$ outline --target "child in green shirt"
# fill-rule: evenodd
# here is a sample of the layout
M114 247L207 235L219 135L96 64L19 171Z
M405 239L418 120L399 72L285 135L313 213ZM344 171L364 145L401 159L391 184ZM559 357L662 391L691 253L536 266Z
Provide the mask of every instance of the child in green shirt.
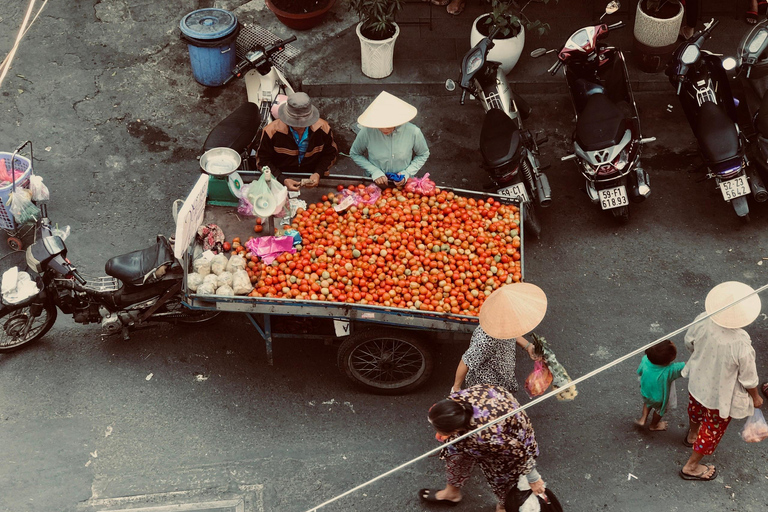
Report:
M668 423L661 420L665 413L670 400L670 391L674 391L673 381L680 377L685 364L684 362L673 363L678 353L673 342L669 340L665 340L647 350L637 370L639 377L642 397L644 402L641 416L635 423L641 426L645 426L651 410L653 410L652 419L648 430L655 431L662 431L667 429Z

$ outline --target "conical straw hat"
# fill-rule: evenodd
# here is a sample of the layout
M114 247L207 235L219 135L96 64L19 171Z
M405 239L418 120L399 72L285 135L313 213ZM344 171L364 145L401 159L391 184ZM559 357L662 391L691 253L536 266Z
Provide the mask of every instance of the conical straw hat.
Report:
M752 323L761 312L761 300L757 294L753 294L748 298L711 317L714 323L725 328L742 328ZM725 306L754 292L753 288L741 282L729 281L720 284L713 288L706 297L705 310L709 314L720 309Z
M417 114L417 109L408 103L385 91L384 90L358 118L358 123L362 126L370 128L390 128L399 126L413 119Z
M480 327L490 336L499 339L509 339L524 335L534 329L544 317L547 309L547 299L545 293L538 286L528 283L513 283L499 288L486 298L481 307L479 318Z

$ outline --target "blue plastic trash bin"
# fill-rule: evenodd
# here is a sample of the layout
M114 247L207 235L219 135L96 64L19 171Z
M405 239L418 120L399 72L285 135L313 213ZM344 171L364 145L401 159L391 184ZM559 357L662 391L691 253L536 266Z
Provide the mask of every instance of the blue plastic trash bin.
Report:
M180 22L181 38L187 42L192 69L195 80L204 86L221 86L228 77L236 64L236 54L235 43L240 27L234 14L222 9L208 8L194 11L186 15Z

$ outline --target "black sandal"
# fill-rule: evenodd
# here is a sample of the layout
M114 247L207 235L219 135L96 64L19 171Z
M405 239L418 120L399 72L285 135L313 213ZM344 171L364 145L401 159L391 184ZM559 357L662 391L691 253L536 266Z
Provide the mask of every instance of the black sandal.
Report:
M429 503L445 505L450 506L454 506L458 504L462 500L454 501L436 498L436 494L440 489L430 489L424 488L418 491L419 498L424 501Z

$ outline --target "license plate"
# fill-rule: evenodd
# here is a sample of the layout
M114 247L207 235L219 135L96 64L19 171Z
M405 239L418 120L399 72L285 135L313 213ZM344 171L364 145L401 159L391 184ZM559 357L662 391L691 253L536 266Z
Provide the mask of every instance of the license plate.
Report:
M600 190L598 191L601 207L604 210L616 208L628 205L628 198L625 186L621 185L621 186Z
M741 196L747 195L750 191L749 185L746 176L740 176L734 179L726 181L720 182L720 189L723 196L726 201L732 200Z
M516 184L500 189L497 193L504 196L511 198L519 198L523 202L528 202L529 200L525 186L523 183L516 183Z

